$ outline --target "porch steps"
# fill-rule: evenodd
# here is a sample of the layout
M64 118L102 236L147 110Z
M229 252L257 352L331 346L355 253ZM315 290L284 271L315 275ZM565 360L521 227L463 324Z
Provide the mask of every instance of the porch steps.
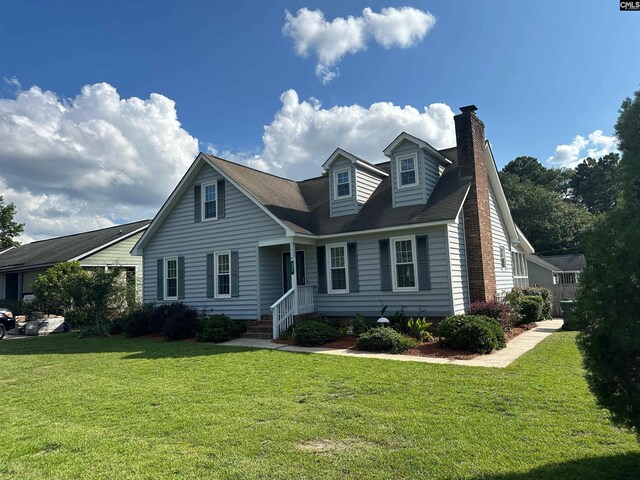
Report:
M242 336L245 338L268 339L272 339L273 326L271 318L265 318L268 316L263 316L260 321L253 321L247 322L247 332Z

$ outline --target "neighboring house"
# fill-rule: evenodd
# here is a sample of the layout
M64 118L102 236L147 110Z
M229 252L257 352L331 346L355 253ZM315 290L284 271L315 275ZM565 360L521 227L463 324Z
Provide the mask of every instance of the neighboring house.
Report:
M111 266L119 266L126 270L129 282L135 282L137 298L142 299L142 262L140 258L130 254L130 250L140 238L151 221L146 220L98 230L38 241L8 249L0 253L0 299L18 300L31 293L33 283L40 273L58 263L77 259L84 268L107 268Z
M338 148L323 165L326 175L302 181L288 180L209 155L200 153L135 247L132 253L144 256L144 301L167 302L182 301L201 309L223 313L239 320L256 320L273 315L274 337L290 324L296 314L315 312L327 316L379 315L384 304L390 313L403 308L406 314L441 317L466 311L472 301L490 299L511 289L514 284L514 261L518 266L515 284L527 284L525 254L534 251L513 222L489 145L484 138L484 126L475 113L475 106L468 106L455 116L457 147L438 151L421 139L403 132L383 151L390 161L375 165Z
M554 314L559 315L561 312L559 304L560 300L570 300L576 298L577 291L580 280L580 275L586 264L584 255L580 254L546 256L529 254L527 256L527 262L529 273L529 281L531 285L543 286L549 288L552 292L554 296Z

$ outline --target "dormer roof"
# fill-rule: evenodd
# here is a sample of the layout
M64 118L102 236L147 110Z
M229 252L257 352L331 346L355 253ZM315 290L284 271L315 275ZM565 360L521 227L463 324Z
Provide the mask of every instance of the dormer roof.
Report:
M375 165L363 159L352 154L341 148L337 148L331 155L324 163L322 166L324 170L329 170L331 166L338 158L343 157L349 160L354 164L372 172L379 176L384 177L388 176L388 173L375 166Z
M451 164L453 162L445 156L441 151L439 151L425 141L405 132L401 132L391 144L385 148L383 152L385 156L390 157L395 149L405 140L417 145L427 153L431 154L435 159L445 167Z

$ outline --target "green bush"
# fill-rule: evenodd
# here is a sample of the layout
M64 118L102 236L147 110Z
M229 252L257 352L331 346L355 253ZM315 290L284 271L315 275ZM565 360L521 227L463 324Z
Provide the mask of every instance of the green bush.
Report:
M150 316L152 312L150 308L144 308L144 307L131 313L122 323L121 330L124 335L128 337L136 337L146 335L150 333L149 322L150 324Z
M341 335L337 328L322 322L310 320L308 321L301 322L295 325L293 331L293 339L296 344L309 347L318 346L328 343L336 339Z
M80 327L78 335L79 338L96 337L108 337L111 335L109 326L102 324L100 325L87 325Z
M365 317L358 313L357 312L353 321L353 333L357 336L359 336L366 332L369 328L366 322Z
M520 308L522 319L520 324L525 324L532 323L538 321L542 319L543 301L542 297L538 296L530 295L526 295L521 299L520 304Z
M438 326L437 335L441 338L441 342L446 346L452 348L465 350L476 353L489 353L494 350L504 348L506 344L503 330L499 323L494 319L486 316L462 315L458 315L445 318Z
M415 348L418 343L415 339L405 336L393 329L388 327L376 327L362 334L358 340L357 347L360 350L376 352L384 352L396 354L402 353L409 348Z
M206 317L201 317L196 323L196 340L200 342L215 342L217 343L231 340L239 337L246 332L246 323L235 321L223 314L216 314Z
M433 337L428 330L432 326L432 322L427 322L425 318L415 318L411 317L407 323L408 333L409 336L419 341L425 342L432 341Z
M553 294L548 288L535 286L530 286L528 287L514 287L510 293L506 295L506 300L510 305L516 317L522 315L520 301L526 296L538 296L542 298L542 316L540 319L552 319L553 299ZM522 319L516 319L515 323L522 323Z
M196 310L189 307L188 307L171 312L165 319L162 329L162 333L167 336L169 340L180 340L194 337L196 333L196 323L198 318L198 314Z

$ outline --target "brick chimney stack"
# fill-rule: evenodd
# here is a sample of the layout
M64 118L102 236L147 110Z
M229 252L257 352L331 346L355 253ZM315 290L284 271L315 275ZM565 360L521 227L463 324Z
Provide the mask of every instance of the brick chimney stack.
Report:
M466 244L467 265L470 295L471 302L480 301L487 301L496 297L496 289L495 266L491 228L491 222L488 175L487 169L484 124L476 115L477 106L472 105L459 108L462 112L454 117L456 134L458 163L461 177L471 177L472 181L469 193L463 207Z

